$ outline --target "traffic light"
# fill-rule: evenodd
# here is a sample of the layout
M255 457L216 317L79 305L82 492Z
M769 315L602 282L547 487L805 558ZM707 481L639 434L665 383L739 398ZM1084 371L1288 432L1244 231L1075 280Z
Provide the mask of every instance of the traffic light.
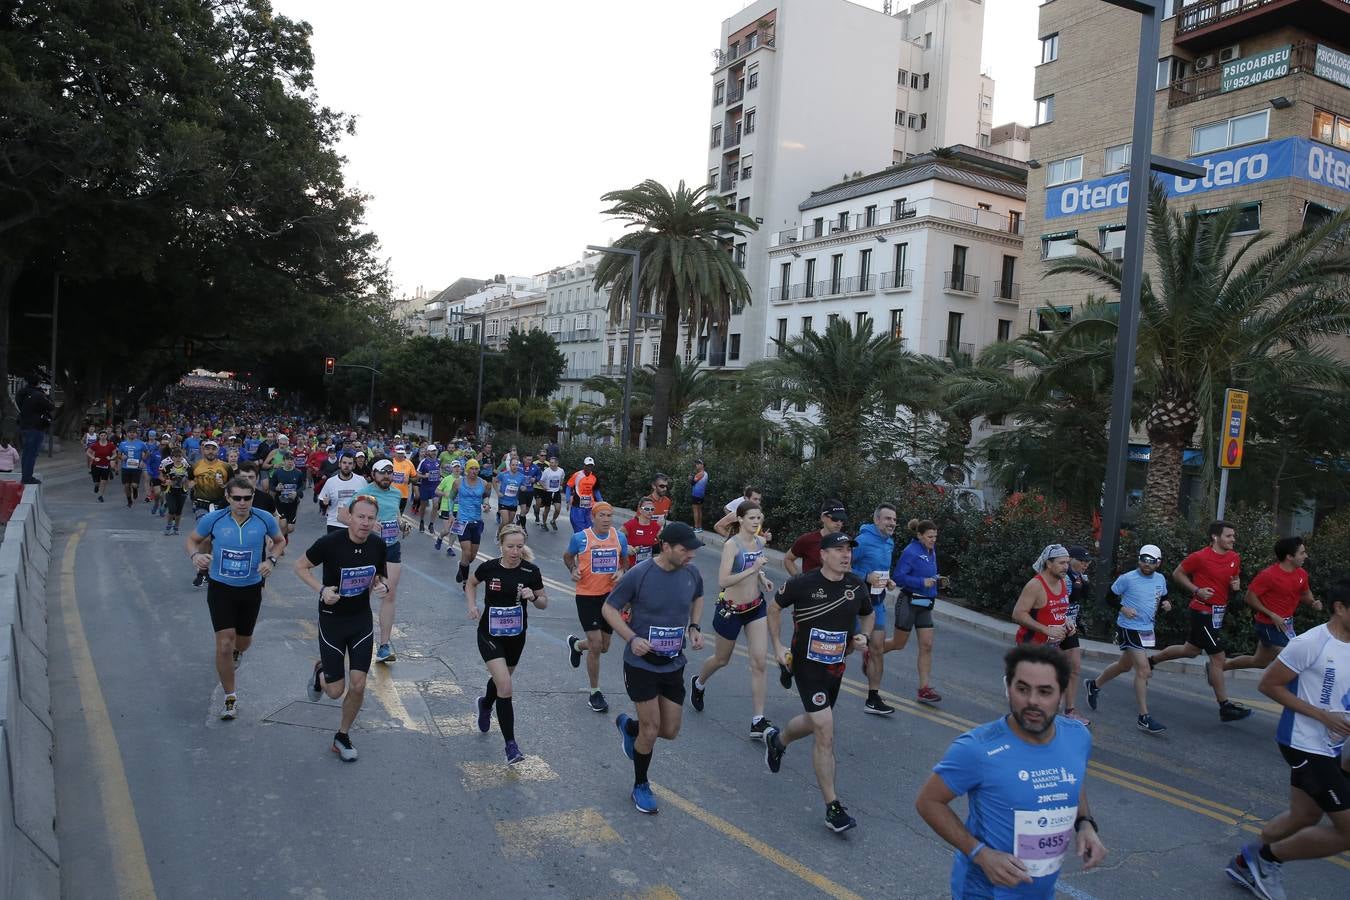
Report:
M399 406L392 406L390 410L391 416L397 416L399 413Z
M325 357L325 375L335 375L336 361L335 357L328 356L330 357Z

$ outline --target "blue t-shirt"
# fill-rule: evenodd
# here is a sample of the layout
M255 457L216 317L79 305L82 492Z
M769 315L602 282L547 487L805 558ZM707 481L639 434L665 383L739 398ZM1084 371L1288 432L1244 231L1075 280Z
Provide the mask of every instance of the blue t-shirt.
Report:
M162 455L157 445L149 445L144 455L144 468L150 478L154 479L158 479L162 460Z
M952 896L964 900L975 898L1053 898L1062 858L1073 850L1079 797L1091 750L1091 735L1083 724L1060 715L1055 721L1055 737L1045 745L1031 745L1014 734L1005 717L961 734L933 770L955 795L968 795L967 830L990 848L1019 857L1034 881L1014 888L992 886L981 868L956 851L950 883Z
M707 488L709 479L708 473L705 471L693 484L691 488L691 495L694 499L701 500L705 498Z
M522 471L525 480L521 488L522 492L532 491L542 474L542 468L537 464L530 464L532 465Z
M122 457L121 465L124 470L139 470L143 468L148 446L144 441L138 440L124 440L118 444L117 451Z
M188 462L192 463L201 457L201 439L196 437L189 437L184 439L182 443Z
M263 580L257 569L266 559L267 537L279 537L281 533L276 519L267 511L252 509L248 519L242 524L232 518L231 510L227 508L209 513L201 518L196 525L195 532L201 538L211 537L212 543L212 558L209 571L210 578L223 584L239 587L254 585Z
M356 496L371 496L376 500L379 507L378 514L378 533L387 546L393 546L401 540L400 521L400 502L402 495L396 488L392 487L383 490L373 484L368 484L357 491ZM350 507L351 500L345 505Z
M499 501L499 506L509 507L517 505L520 497L527 489L527 476L520 472L513 473L507 472L500 472L497 477L497 488Z
M567 551L569 555L576 556L583 552L586 546L586 528L581 531L575 532L570 539ZM626 558L628 554L628 543L624 530L611 527L610 531L614 532L617 536L620 549L620 559ZM608 534L602 535L596 534L597 538L608 539Z
M422 459L418 464L417 471L421 479L423 491L434 491L441 478L441 465L439 459L428 457Z
M257 454L262 442L259 438L246 438L243 442L240 452L240 460L246 460L253 459Z
M1122 628L1140 631L1150 631L1154 629L1154 622L1158 604L1167 595L1167 583L1165 578L1159 571L1145 577L1137 569L1119 576L1111 587L1111 591L1121 598L1122 612L1117 618L1117 625ZM1133 609L1137 615L1133 618L1126 617L1123 612L1125 608Z

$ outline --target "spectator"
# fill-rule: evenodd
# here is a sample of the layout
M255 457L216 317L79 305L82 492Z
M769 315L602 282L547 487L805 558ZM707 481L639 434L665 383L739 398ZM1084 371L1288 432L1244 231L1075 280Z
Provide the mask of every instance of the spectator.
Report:
M0 473L13 473L20 460L20 453L13 444L9 433L0 437Z
M49 385L43 382L40 373L34 372L27 377L27 385L17 396L22 449L22 483L27 484L40 484L33 474L37 456L41 448L44 437L51 424L54 407L48 395Z

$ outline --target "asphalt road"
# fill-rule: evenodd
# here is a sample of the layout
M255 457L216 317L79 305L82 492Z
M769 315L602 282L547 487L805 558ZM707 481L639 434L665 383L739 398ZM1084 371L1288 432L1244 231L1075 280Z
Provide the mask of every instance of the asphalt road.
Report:
M743 891L780 896L937 897L946 895L951 854L912 811L914 794L954 736L1007 710L1001 687L1001 646L990 638L939 628L934 683L946 698L938 709L915 704L913 650L888 656L885 686L898 713L887 719L862 714L864 680L854 656L837 712L838 790L861 827L839 837L826 831L807 741L792 747L778 776L766 771L761 743L748 741L749 683L743 655L712 679L702 715L685 706L684 729L676 743L659 742L651 772L663 808L657 816L639 815L628 800L632 766L622 755L612 715L628 707L617 648L605 658L601 682L613 709L603 717L586 708L585 675L568 665L564 636L578 628L561 558L569 532L531 533L531 543L549 581L550 608L531 614L528 646L515 679L517 735L528 762L508 771L499 733L479 734L472 726L473 701L486 679L461 596L451 590L455 565L416 532L406 540L395 639L398 661L375 669L353 737L362 757L348 766L328 750L338 717L334 701L310 702L302 688L316 656L315 600L287 566L269 582L254 644L239 671L240 719L222 722L204 590L193 590L181 538L163 537L146 504L95 503L83 471L58 464L48 472L50 507L57 531L50 607L59 822L65 896L327 898L367 890L387 896L708 897ZM1288 773L1273 744L1274 710L1245 680L1232 691L1259 709L1245 722L1224 725L1200 680L1159 673L1152 684L1151 711L1172 729L1160 739L1136 731L1129 682L1109 686L1093 724L1095 747L1089 790L1111 856L1092 873L1068 861L1059 892L1075 898L1247 897L1221 874L1227 856L1286 801ZM1291 898L1350 897L1350 856L1286 866ZM780 724L801 710L795 692L783 692L771 674L767 714ZM317 508L306 497L291 559L323 531ZM718 556L710 547L697 560L711 592Z

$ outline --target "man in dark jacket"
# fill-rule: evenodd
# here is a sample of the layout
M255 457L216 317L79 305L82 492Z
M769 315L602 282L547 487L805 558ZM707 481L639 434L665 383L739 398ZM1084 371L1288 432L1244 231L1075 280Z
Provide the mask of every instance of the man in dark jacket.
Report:
M26 484L40 484L34 476L35 463L44 438L51 424L54 406L48 395L49 387L37 372L27 376L27 385L16 397L19 411L19 425L21 432L21 460L22 482Z

